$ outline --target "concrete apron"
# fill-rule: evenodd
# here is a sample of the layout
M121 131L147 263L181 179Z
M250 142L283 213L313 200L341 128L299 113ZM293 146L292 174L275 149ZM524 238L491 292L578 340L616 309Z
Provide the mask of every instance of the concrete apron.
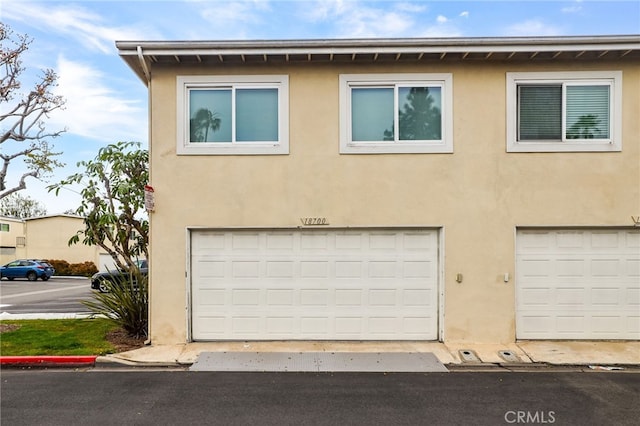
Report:
M260 342L198 342L175 345L152 345L131 351L99 357L97 362L116 362L133 365L189 365L194 364L200 354L206 352L246 352L263 353L280 352L284 353L327 352L400 353L433 353L442 364L451 365L495 364L504 365L516 365L541 363L555 365L585 365L602 366L619 365L640 366L640 341L599 341L595 342L559 341L528 341L504 344L419 342L395 342L291 341L262 341Z

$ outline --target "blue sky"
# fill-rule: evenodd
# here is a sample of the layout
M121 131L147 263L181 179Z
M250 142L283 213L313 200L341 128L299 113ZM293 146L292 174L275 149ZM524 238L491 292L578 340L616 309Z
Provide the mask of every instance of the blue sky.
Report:
M135 140L147 145L147 93L144 85L117 55L115 40L200 40L341 38L543 36L640 34L640 0L608 1L573 0L532 1L409 1L312 0L180 1L138 0L118 1L0 0L0 18L18 34L27 34L34 40L23 60L27 69L23 82L25 86L44 68L53 68L59 77L58 93L66 97L66 109L51 116L47 126L52 130L66 128L67 132L54 141L56 150L63 152L61 159L67 164L48 180L55 182L77 171L76 162L93 158L101 146L121 140ZM78 206L79 196L70 191L62 191L57 198L44 189L47 183L31 180L22 194L40 200L52 215ZM17 162L9 168L9 175L17 179L22 166Z

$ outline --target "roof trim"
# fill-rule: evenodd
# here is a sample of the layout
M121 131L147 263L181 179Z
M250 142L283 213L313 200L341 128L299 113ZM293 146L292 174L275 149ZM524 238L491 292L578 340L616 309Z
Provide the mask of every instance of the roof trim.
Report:
M47 215L29 217L22 220L27 221L37 220L53 218L60 217L78 219L86 219L82 216L81 216L73 214L51 214Z
M515 37L471 38L415 38L393 39L266 40L204 41L117 41L116 45L120 55L146 84L154 63L201 63L220 64L228 62L242 64L273 61L284 62L333 62L341 59L360 62L371 61L476 60L524 60L599 59L640 58L640 35L617 35L611 36Z

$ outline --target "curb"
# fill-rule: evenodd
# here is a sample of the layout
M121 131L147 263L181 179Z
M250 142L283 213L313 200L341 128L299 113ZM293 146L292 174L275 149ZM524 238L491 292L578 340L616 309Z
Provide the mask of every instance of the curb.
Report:
M80 276L59 275L53 275L50 279L60 278L61 279L65 279L84 280L90 280L90 277Z
M178 362L166 361L139 361L121 358L112 355L98 356L96 362L96 366L101 365L116 365L126 367L141 367L164 368L176 368L189 367L192 363L183 364Z
M0 356L0 366L5 367L21 367L25 366L30 367L84 367L95 366L97 356Z

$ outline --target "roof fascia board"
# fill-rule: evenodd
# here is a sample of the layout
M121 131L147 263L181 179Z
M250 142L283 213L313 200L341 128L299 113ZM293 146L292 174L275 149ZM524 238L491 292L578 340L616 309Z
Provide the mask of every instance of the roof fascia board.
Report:
M611 50L640 49L640 35L627 36L565 37L513 38L467 38L445 39L373 39L339 40L233 41L170 41L166 42L148 41L127 41L115 42L122 55L138 54L138 48L142 49L145 55L163 56L168 55L226 55L243 54L247 55L282 54L396 53L423 53L495 52L514 51L518 52L539 51Z
M273 49L222 49L218 48L202 49L147 49L142 46L143 56L179 56L183 55L200 56L237 55L305 55L310 54L315 55L322 54L326 55L335 54L373 54L422 53L426 54L431 53L451 53L526 52L561 52L615 50L631 50L640 48L638 44L626 44L622 45L573 45L563 46L559 45L551 46L484 46L453 46L445 49L432 47L396 47L358 48L310 49L295 48L283 50ZM120 55L139 55L134 51L121 51Z
M181 57L191 56L202 62L202 57L217 57L222 62L225 57L240 57L245 61L247 57L262 57L266 63L269 56L285 56L288 62L290 56L295 55L306 56L310 62L314 56L329 56L332 61L335 55L350 55L353 59L358 55L373 55L375 61L379 55L389 54L398 57L404 54L417 55L421 59L425 54L438 55L442 60L449 54L462 54L462 60L473 54L484 54L486 60L498 53L507 53L509 59L519 53L530 54L532 58L542 53L553 52L552 60L564 53L576 52L580 56L587 52L601 52L598 56L606 58L609 52L621 52L620 59L630 53L640 51L640 35L618 35L611 36L524 37L462 38L365 39L290 40L204 41L117 41L116 46L120 55L139 78L148 86L152 64L162 57L173 57L178 63Z

